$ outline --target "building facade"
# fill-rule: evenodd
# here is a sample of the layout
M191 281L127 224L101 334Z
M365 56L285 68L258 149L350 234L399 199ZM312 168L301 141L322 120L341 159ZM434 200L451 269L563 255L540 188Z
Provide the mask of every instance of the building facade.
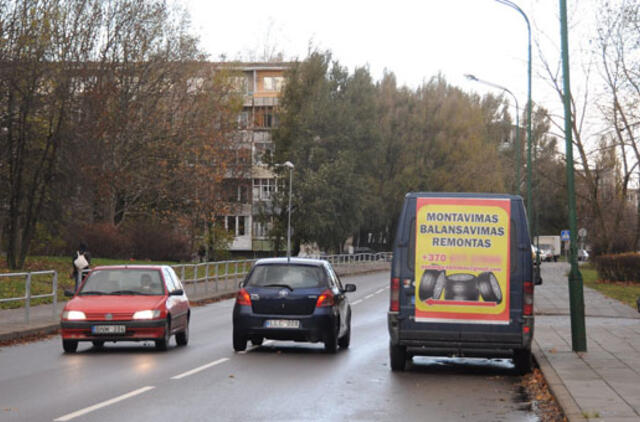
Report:
M235 142L241 155L250 162L249 171L241 176L230 177L227 181L229 186L229 198L228 215L218 217L217 221L235 236L229 250L235 253L264 253L274 250L268 234L272 226L271 217L263 215L273 195L279 188L275 175L267 166L268 158L275 151L271 133L278 125L278 113L279 97L284 86L285 72L289 66L287 63L242 63L233 67L239 72L236 78L236 85L243 95L243 106L238 118L238 129L235 135Z

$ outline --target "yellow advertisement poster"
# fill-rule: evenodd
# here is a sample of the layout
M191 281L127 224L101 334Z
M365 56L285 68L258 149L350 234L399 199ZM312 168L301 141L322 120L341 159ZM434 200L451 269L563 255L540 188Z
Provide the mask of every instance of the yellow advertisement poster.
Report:
M466 198L418 198L416 214L415 287L415 319L419 322L443 322L501 324L509 324L510 240L510 199Z

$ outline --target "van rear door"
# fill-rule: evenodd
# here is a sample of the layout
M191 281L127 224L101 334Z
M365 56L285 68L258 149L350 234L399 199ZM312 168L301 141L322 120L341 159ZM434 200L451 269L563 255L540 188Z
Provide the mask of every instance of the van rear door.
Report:
M398 316L400 344L424 348L428 352L439 355L495 356L508 355L523 344L522 329L523 280L530 275L531 266L526 218L521 198L507 195L447 194L407 194L400 221L394 251L392 277L399 280L399 309Z

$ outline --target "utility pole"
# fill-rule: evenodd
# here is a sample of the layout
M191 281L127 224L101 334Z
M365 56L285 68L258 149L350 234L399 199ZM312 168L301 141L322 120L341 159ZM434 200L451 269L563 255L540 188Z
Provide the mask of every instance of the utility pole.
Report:
M571 95L570 90L569 62L568 43L567 16L566 0L559 0L560 9L561 42L563 77L563 94L565 118L566 163L570 237L570 256L571 270L569 274L569 291L572 339L572 350L576 352L583 352L587 351L584 307L583 286L583 279L578 267L577 258L577 226L574 176L572 130L572 118L570 104Z

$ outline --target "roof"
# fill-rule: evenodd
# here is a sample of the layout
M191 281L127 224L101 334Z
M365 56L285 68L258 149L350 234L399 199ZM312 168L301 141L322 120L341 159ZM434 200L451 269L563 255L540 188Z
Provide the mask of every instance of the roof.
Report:
M420 198L424 197L443 198L469 198L476 199L474 198L487 199L507 199L522 200L522 197L518 195L507 194L503 193L497 193L453 192L410 192L405 195L405 197Z
M133 264L131 265L127 264L125 265L106 265L93 267L92 270L101 270L124 269L132 269L153 270L160 270L164 268L169 267L168 265L160 264Z
M206 62L216 68L228 68L247 71L252 70L286 70L292 67L296 62L235 62L232 61L228 62Z
M325 260L309 258L301 258L293 257L289 259L285 257L278 257L276 258L268 258L260 259L256 261L255 265L274 264L288 264L307 265L322 266L327 265L328 262Z

